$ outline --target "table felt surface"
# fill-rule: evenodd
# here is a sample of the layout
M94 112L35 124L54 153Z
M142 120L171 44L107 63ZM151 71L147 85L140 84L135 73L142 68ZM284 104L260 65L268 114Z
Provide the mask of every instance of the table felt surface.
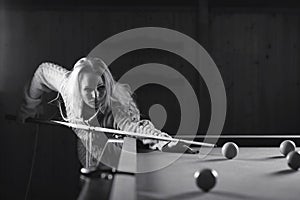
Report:
M279 148L252 148L240 148L238 156L235 159L229 160L223 157L220 148L215 148L204 158L199 158L199 155L185 154L168 166L156 171L145 173L136 174L137 192L138 199L171 199L205 199L209 200L228 199L260 199L264 200L300 199L300 171L294 171L288 167L286 158L280 155ZM217 185L208 193L201 191L196 185L193 175L196 170L201 170L205 168L215 169L218 173ZM156 152L149 154L138 154L138 167L143 167L158 164L170 158L179 156L175 153Z

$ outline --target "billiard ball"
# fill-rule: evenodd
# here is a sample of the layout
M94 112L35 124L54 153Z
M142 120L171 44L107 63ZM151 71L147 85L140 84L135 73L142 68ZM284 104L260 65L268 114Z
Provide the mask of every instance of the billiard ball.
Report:
M228 159L232 159L237 156L238 152L239 152L239 148L238 147L235 143L231 142L228 142L224 144L222 148L222 152L223 156L227 158Z
M196 181L197 186L203 190L205 192L207 192L211 190L215 185L217 181L218 174L217 171L216 171L212 169L204 169L201 171L197 171L194 173L194 177Z
M300 166L300 156L299 152L295 151L293 151L289 153L288 152L287 159L288 166L294 170L298 170Z
M280 152L285 156L287 156L289 152L294 151L296 147L295 143L293 141L289 140L287 140L283 141L280 145Z

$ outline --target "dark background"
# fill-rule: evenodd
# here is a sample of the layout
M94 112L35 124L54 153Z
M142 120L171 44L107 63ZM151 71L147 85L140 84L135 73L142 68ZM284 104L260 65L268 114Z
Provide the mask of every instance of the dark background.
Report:
M40 62L51 61L71 69L77 59L86 55L99 43L110 36L129 29L148 26L163 27L179 31L195 39L206 49L217 65L222 76L226 88L228 108L223 134L298 134L300 130L299 116L300 110L300 59L299 55L300 41L300 7L296 1L265 1L219 0L207 1L203 0L195 1L108 1L84 0L72 1L68 0L40 1L35 0L27 1L6 1L2 0L0 4L0 76L1 146L1 199L24 199L36 141L36 156L28 199L75 199L77 195L79 166L75 145L76 138L69 129L49 126L23 125L4 120L4 114L15 114L21 102L23 85L29 80ZM206 87L201 78L194 75L190 65L183 59L169 53L150 49L127 53L111 65L122 66L122 70L111 70L117 79L127 70L137 65L155 61L183 70L187 75L190 82L198 87L198 96L201 108L201 118L199 134L204 133L209 123L210 109L210 102ZM137 103L144 114L151 104L160 100L156 97L162 97L162 104L167 103L166 99L175 104L169 109L168 121L164 129L169 132L175 132L178 125L178 105L166 88L155 85L137 91ZM240 146L279 146L280 140L245 140L235 140ZM58 116L56 106L45 105L43 119L49 119ZM47 94L44 99L52 99L56 94Z

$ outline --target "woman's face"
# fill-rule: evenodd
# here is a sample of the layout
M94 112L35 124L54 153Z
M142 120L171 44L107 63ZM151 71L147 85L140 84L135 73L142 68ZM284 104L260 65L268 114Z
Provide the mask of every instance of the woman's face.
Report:
M85 104L87 104L89 107L94 108L98 107L101 102L103 102L104 98L106 94L106 89L104 84L100 76L88 71L82 71L79 77L80 91L82 98Z

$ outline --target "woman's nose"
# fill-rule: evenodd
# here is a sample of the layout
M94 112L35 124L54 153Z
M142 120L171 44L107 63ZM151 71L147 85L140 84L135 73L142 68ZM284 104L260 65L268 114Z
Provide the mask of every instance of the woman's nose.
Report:
M94 90L93 94L92 92L92 97L96 99L99 97L99 92L96 90Z

